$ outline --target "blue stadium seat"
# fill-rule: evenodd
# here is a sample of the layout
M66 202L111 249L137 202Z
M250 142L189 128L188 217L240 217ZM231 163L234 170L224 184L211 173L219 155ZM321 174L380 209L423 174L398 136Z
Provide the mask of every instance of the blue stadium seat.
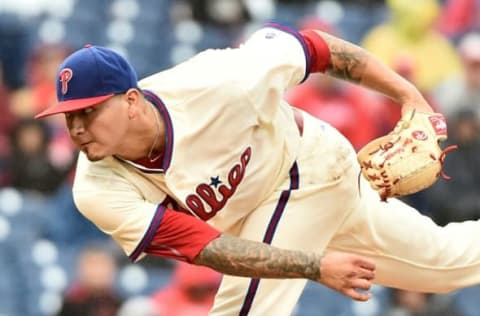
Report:
M366 316L384 316L388 305L389 291L387 288L377 286L372 288L373 299L366 303L358 303L345 296L315 282L309 281L306 286L304 291L301 296L294 312L293 316Z
M277 5L275 15L272 20L275 22L287 25L291 27L297 27L297 21L301 18L306 14L312 12L309 10L310 6L305 4L292 4L294 3L286 5Z
M463 316L476 316L480 315L479 301L480 295L480 286L475 286L462 289L454 293L453 304L456 310Z
M317 316L348 315L350 299L335 292L319 284L309 281L306 286L297 305L294 316Z

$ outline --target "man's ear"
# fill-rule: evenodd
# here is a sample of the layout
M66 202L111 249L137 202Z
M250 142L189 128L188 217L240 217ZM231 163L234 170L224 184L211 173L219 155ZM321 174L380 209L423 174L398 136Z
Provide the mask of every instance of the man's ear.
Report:
M140 96L140 92L138 89L132 88L125 93L127 100L128 103L130 104L134 104L139 102Z
M128 115L130 119L134 119L138 114L138 112L140 109L139 105L140 97L140 93L138 89L132 88L125 93L125 99L128 105Z

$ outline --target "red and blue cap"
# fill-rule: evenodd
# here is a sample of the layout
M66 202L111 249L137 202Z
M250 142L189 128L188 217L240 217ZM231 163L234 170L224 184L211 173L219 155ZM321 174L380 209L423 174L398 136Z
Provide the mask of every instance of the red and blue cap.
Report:
M126 59L112 50L103 47L88 45L68 56L58 68L56 90L58 103L48 108L35 116L35 118L40 118L56 114L80 110L100 103L110 98L116 94L124 93L131 88L138 88L137 81L137 76L133 68Z

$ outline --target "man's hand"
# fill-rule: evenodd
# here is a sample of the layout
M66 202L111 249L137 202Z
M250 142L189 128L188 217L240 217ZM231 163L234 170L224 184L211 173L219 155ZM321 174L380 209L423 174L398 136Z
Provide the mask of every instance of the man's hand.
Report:
M447 153L457 147L452 145L442 150L438 143L447 139L447 126L444 116L439 113L427 113L412 111L404 115L392 132L387 135L377 138L367 144L358 152L357 157L362 169L362 173L372 188L378 192L382 201L386 201L389 197L397 197L415 193L429 187L436 182L439 177L448 178L442 171L443 163Z
M325 254L320 263L320 272L321 276L318 282L355 300L360 301L366 301L371 298L371 294L359 292L356 290L361 290L368 291L372 285L372 281L375 276L375 263L369 260L354 254L338 252L331 252Z

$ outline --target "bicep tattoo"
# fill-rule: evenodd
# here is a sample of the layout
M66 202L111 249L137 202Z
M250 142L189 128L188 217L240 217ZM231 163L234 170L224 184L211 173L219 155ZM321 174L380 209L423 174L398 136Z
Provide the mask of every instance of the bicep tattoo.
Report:
M325 33L321 33L321 35L329 47L331 56L330 63L327 70L328 75L355 83L360 83L368 61L368 54L362 49L355 45Z

